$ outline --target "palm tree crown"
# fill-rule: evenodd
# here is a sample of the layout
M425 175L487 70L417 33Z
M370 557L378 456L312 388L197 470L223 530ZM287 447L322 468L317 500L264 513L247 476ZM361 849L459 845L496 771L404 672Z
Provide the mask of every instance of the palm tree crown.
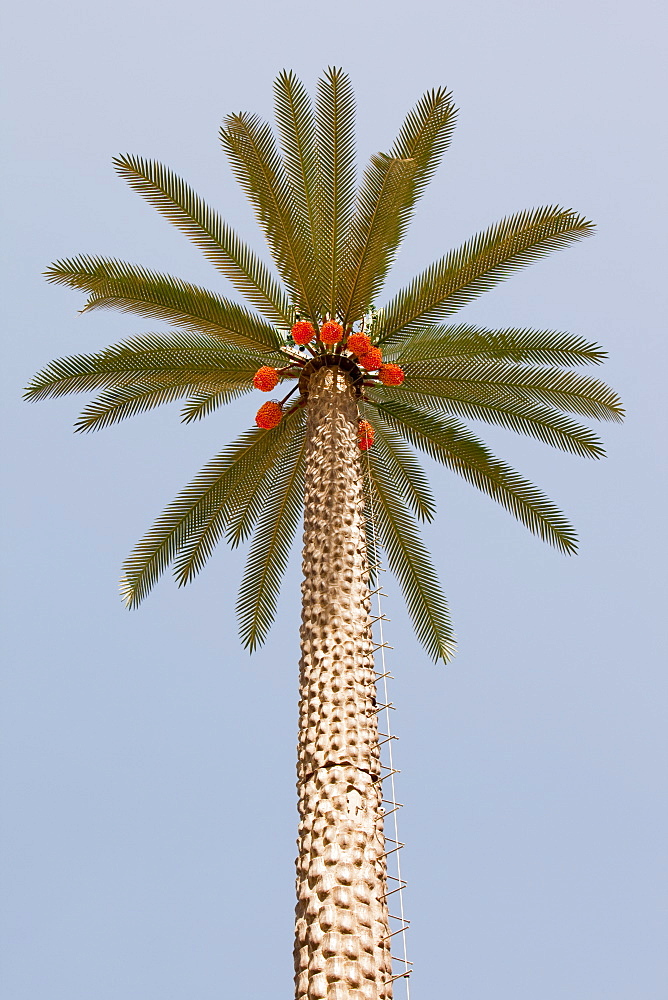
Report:
M598 459L604 452L598 437L570 415L619 421L622 413L617 395L603 383L567 369L604 360L602 348L570 333L530 329L489 329L447 322L458 309L520 268L591 233L593 225L572 211L550 206L509 216L436 261L382 308L373 307L418 202L451 139L457 113L445 89L430 90L409 113L390 151L372 156L357 190L355 175L353 94L346 74L330 68L319 82L314 104L293 72L281 72L274 85L280 147L270 126L251 114L227 116L219 134L235 175L252 204L280 278L177 176L160 164L129 155L114 160L119 174L164 216L187 235L254 309L174 277L113 259L85 255L54 263L47 271L48 280L88 292L85 311L109 307L171 324L173 331L141 334L94 354L57 359L33 379L26 393L32 399L103 389L80 415L76 430L96 430L160 404L184 398L183 421L190 422L254 388L271 391L282 382L293 382L285 398L262 405L254 425L210 461L159 517L125 563L122 591L128 606L138 605L170 563L180 585L200 571L221 535L234 547L253 535L238 602L241 639L251 650L263 642L273 619L282 576L302 510L308 377L323 364L345 370L358 395L369 551L382 547L401 585L419 638L433 658L449 659L455 646L447 606L415 521L433 518L436 505L411 445L450 468L503 505L533 532L567 554L576 551L575 533L565 517L549 499L491 452L462 422L462 418L498 424L575 454Z

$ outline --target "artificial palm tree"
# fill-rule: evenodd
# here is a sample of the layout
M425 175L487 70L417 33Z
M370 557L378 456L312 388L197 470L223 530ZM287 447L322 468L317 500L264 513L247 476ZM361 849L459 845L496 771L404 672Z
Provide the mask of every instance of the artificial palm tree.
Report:
M48 280L88 292L85 311L109 307L170 323L176 330L141 334L98 353L55 360L28 386L29 399L100 389L103 393L82 412L76 430L94 430L174 399L185 398L184 421L193 421L246 392L292 382L286 397L260 406L254 426L210 461L160 516L125 563L121 590L128 606L137 606L170 563L180 585L199 572L221 535L234 546L253 535L237 607L243 644L252 650L264 641L275 613L281 578L304 507L303 599L298 778L300 812L295 963L297 1000L386 1000L392 993L382 799L369 598L370 574L381 548L400 583L419 639L433 659L449 660L455 645L447 607L415 520L431 520L436 506L411 446L421 449L497 500L535 533L567 554L575 551L575 533L562 513L540 491L495 457L459 418L498 424L578 455L599 459L604 452L596 435L567 414L619 421L619 400L606 385L566 369L604 360L599 346L565 333L524 328L498 330L447 324L447 317L516 270L591 233L592 225L572 211L550 206L510 216L441 258L379 310L373 307L419 199L451 139L456 111L445 89L430 91L411 109L390 152L372 156L357 191L354 152L354 99L347 76L331 68L318 83L315 106L294 73L282 72L274 85L280 149L269 126L253 115L227 116L219 135L234 172L255 210L281 281L181 179L159 164L128 155L114 161L121 176L196 244L255 310L179 279L116 260L87 256L56 262L47 272Z

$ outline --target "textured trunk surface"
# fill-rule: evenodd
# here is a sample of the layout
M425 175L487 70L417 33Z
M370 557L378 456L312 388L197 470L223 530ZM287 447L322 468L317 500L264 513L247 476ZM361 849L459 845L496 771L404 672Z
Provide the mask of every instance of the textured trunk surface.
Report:
M295 960L296 1000L388 1000L392 996L385 851L370 617L367 558L364 531L360 449L357 445L357 403L346 376L338 369L322 368L311 376L308 407L303 573L302 657L300 667L300 720L298 754L299 823Z

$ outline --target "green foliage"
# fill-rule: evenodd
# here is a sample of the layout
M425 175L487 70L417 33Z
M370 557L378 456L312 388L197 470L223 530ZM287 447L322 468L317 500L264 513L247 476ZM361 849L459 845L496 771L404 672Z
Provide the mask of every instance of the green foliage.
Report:
M406 231L413 209L451 140L456 114L450 95L442 88L427 93L407 117L389 155L379 153L372 157L366 169L345 246L339 299L340 311L347 324L358 321L367 311L378 294Z
M433 660L441 659L446 663L455 654L456 642L446 600L442 593L439 582L413 516L400 495L396 493L394 478L388 473L387 466L370 451L369 458L370 509L373 523L377 530L378 540L385 551L390 569L398 578L417 636Z
M318 285L314 296L321 307L326 299L321 261L323 238L323 188L318 147L316 119L312 103L303 85L293 72L282 71L274 83L276 121L281 139L284 165L292 204L300 215L313 259L312 281Z
M170 222L188 236L210 262L272 323L282 326L291 326L293 309L283 290L266 267L227 224L180 178L162 164L126 154L113 160L118 173L123 178Z
M187 584L202 568L224 532L233 548L248 537L268 498L277 475L277 469L282 466L284 456L291 453L292 443L296 438L298 445L304 438L304 422L302 414L295 414L273 431L262 449L255 454L252 464L246 465L241 476L236 476L234 489L217 498L207 497L201 508L203 516L199 524L193 527L174 562L174 574L179 585Z
M439 164L444 153L451 141L456 121L457 112L450 93L444 88L437 88L426 93L409 113L390 152L390 156L402 159L412 158L417 165L406 199L405 208L406 212L405 225L409 220L411 211L423 193Z
M619 399L604 383L563 369L604 361L601 347L571 333L524 328L488 329L467 324L442 325L446 318L517 270L592 233L593 225L572 211L552 206L509 216L436 261L379 311L374 306L415 208L451 140L456 114L450 93L441 88L427 92L407 115L389 152L373 154L356 191L354 96L347 75L331 67L318 83L315 103L293 72L281 71L273 87L280 147L269 125L249 113L227 116L220 135L234 174L252 204L283 285L274 273L184 181L159 163L126 154L113 161L120 176L190 240L258 313L213 292L141 266L93 255L58 261L46 271L47 280L89 293L83 313L106 307L163 321L177 329L134 337L101 351L54 360L27 386L26 397L35 400L76 392L102 392L82 412L76 430L93 430L176 399L183 399L182 420L191 423L252 388L253 373L263 364L282 369L280 379L293 377L281 348L291 341L287 330L298 315L316 324L333 317L349 327L371 317L373 340L383 346L384 360L401 363L407 378L400 388L366 387L376 435L374 448L363 457L364 521L372 581L382 549L400 581L419 638L432 657L447 660L454 651L454 637L446 603L414 519L432 520L436 503L411 448L419 448L501 504L532 531L564 553L576 551L575 532L564 516L538 489L497 458L456 417L496 424L575 454L598 459L604 452L598 436L569 416L618 421L623 417ZM181 586L201 569L222 536L234 547L254 534L237 606L242 640L251 651L263 642L274 617L282 577L301 512L305 455L305 412L299 407L272 430L249 429L211 461L162 513L125 563L122 593L129 607L139 604L169 564Z
M282 342L275 330L247 309L206 290L169 275L160 274L135 265L112 259L84 255L55 263L46 270L47 281L91 292L83 312L99 308L114 308L120 311L158 319L198 332L208 333L232 344L264 350L278 348Z
M339 301L338 288L339 275L343 265L348 228L354 212L356 159L355 152L355 100L348 76L339 69L330 67L317 85L316 116L318 154L322 181L321 194L321 235L320 260L325 298L325 309L335 318Z
M401 398L412 405L426 407L501 426L520 434L534 437L557 449L584 457L599 458L605 454L601 441L590 429L565 416L554 408L529 401L504 391L500 392L487 388L480 391L467 387L458 387L451 383L446 386L431 383L428 391L413 391L409 389L403 392ZM372 390L372 398L389 398L382 390Z
M298 208L293 202L286 173L270 127L256 116L243 114L227 116L220 132L221 141L228 155L233 172L255 209L257 218L264 231L270 251L278 268L290 291L298 311L304 312L313 319L318 316L320 304L318 300L319 283L314 277L317 273L314 256L304 234L304 221Z
M122 387L142 380L148 385L178 384L187 387L233 386L251 388L251 380L258 367L258 354L244 349L238 349L206 334L176 332L172 334L150 334L134 337L93 354L72 356L53 361L41 372L36 375L26 389L25 398L35 400L77 392L86 392L105 387ZM281 364L284 359L279 353L263 356L271 363Z
M339 281L338 310L346 326L358 321L365 313L382 285L402 235L404 211L416 166L413 159L393 159L378 153L366 168L355 214L352 218L344 248Z
M383 420L378 411L373 423L375 431L375 439L373 449L375 461L383 466L387 481L395 495L401 497L421 520L432 521L436 512L436 504L424 472L411 450L387 422ZM370 454L367 450L366 458L369 462Z
M73 356L54 361L35 377L26 390L26 398L34 399L105 388L105 392L85 409L75 426L78 431L98 429L162 404L186 396L192 399L184 410L183 419L187 422L251 390L253 376L259 366L257 353L227 345L207 334L177 332L172 334L147 334L129 339L95 354ZM270 358L281 364L281 354Z
M199 390L190 395L186 403L181 411L181 419L183 423L190 423L209 415L220 406L228 402L230 390L222 389L214 390Z
M153 382L141 381L132 384L110 389L84 408L75 424L75 430L80 432L85 431L100 430L129 417L137 415L159 406L190 395L194 386L187 384L182 384L178 381L156 386ZM227 403L250 391L253 386L243 385L216 391L216 395L221 403Z
M461 363L445 360L438 362L408 362L403 367L412 390L441 395L457 395L470 394L473 399L476 394L501 393L524 400L534 401L595 419L620 421L623 413L618 396L602 382L566 371L492 362L469 361Z
M513 469L496 459L489 450L458 421L426 409L419 409L397 400L389 400L375 405L384 418L414 445L462 476L473 485L500 503L532 531L564 553L576 552L576 536L572 527L558 508L530 483L518 475Z
M392 347L386 345L383 352L386 361L418 362L467 361L477 360L488 361L529 362L540 365L569 366L587 364L601 364L607 356L600 346L568 333L522 328L491 330L467 324L454 326L428 326L412 334L410 338Z
M284 451L271 484L271 490L266 499L264 510L259 518L249 553L237 603L237 611L242 642L251 652L264 642L274 620L281 583L300 518L303 502L306 439L304 435L295 435Z
M552 206L516 214L501 221L485 232L479 234L432 265L403 290L379 314L376 331L378 342L392 347L429 321L439 320L457 311L473 299L522 267L538 260L544 256L592 233L594 225L572 211Z
M240 437L206 465L190 484L171 502L140 541L124 565L124 573L121 583L121 594L129 607L137 606L146 596L159 577L189 541L193 534L202 528L211 513L227 504L234 507L236 490L243 480L283 436L290 425L290 420L285 420L272 430L262 430L256 427L244 432ZM204 557L197 567L204 564Z

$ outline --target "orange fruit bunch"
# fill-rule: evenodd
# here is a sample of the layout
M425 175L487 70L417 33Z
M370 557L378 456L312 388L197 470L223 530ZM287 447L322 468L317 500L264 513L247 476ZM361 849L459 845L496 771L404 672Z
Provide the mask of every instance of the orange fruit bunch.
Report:
M257 426L264 429L271 429L277 426L280 422L283 415L283 411L281 405L275 401L269 401L261 406L256 415L255 421Z
M359 356L360 364L364 366L369 371L373 371L378 370L382 363L382 353L380 349L376 347L370 346L367 351Z
M397 364L380 364L378 371L378 378L383 385L390 386L394 386L401 385L405 378L405 374L402 368Z
M256 373L253 378L253 383L254 387L262 391L267 392L273 390L279 381L278 371L275 368L267 366L262 366Z
M360 419L358 422L358 445L361 451L366 451L373 446L375 430L368 421Z
M343 329L341 325L333 321L329 321L324 323L320 330L320 340L325 344L332 344L337 343L343 338Z
M359 356L368 352L371 347L371 343L369 338L366 334L360 333L353 333L348 337L346 346L350 351Z
M311 342L315 336L315 330L312 324L306 321L297 321L291 329L291 332L294 342L299 345L305 345Z

